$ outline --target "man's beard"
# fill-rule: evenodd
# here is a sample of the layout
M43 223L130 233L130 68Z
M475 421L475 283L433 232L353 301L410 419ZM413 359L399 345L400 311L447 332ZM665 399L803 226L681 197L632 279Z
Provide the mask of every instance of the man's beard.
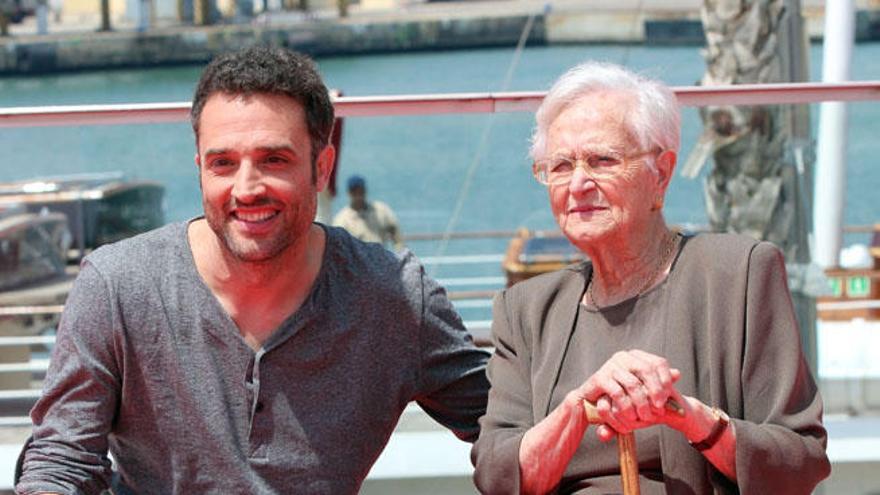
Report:
M285 250L307 234L314 218L317 201L313 200L297 207L290 207L277 213L280 217L282 228L278 229L273 235L262 238L247 238L233 232L231 224L232 220L230 216L222 212L218 214L206 205L204 209L207 222L220 240L226 252L242 262L256 263L267 262L279 257Z

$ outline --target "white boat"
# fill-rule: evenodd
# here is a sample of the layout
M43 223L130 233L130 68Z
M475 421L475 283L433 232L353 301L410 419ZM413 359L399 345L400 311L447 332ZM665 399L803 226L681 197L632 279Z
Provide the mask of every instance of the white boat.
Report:
M27 211L34 213L45 211L62 213L66 216L72 236L71 246L81 252L159 227L164 223L163 206L164 186L156 181L142 180L127 180L119 173L81 174L31 179L0 184L0 206L17 204L25 207Z

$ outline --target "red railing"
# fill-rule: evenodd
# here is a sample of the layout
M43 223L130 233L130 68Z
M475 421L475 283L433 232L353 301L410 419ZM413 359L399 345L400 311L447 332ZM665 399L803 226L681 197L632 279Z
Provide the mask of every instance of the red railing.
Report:
M534 111L542 100L545 92L509 92L505 93L481 93L340 97L334 100L338 117L351 117L464 113L497 113ZM788 104L830 101L880 101L880 80L840 83L809 83L759 84L709 87L690 86L673 88L683 106ZM189 119L190 102L161 103L0 108L0 127L16 127L139 124L184 122Z

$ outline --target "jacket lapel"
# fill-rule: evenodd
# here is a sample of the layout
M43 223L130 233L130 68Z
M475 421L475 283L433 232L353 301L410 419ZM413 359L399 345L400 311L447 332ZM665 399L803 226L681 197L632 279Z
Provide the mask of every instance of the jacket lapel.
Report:
M538 347L533 355L536 361L532 363L533 369L533 395L535 402L536 422L550 413L552 393L557 383L561 370L562 363L575 328L579 305L592 269L591 264L583 263L565 269L566 273L556 295L550 299L545 322L540 329L541 334L537 339Z

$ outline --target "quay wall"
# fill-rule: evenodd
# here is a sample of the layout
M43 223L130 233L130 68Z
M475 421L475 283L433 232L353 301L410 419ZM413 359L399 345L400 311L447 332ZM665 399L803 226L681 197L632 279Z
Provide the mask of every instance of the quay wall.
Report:
M81 70L205 63L215 54L254 44L269 44L288 47L318 56L422 50L433 50L516 45L529 16L511 16L486 18L374 23L304 22L289 25L267 27L236 25L163 29L144 33L132 32L93 32L0 39L0 74L37 74ZM535 18L529 39L530 44L545 43L544 18Z
M516 45L531 15L523 12L499 12L495 14L462 15L446 17L300 20L274 25L231 25L164 28L147 31L80 32L0 38L0 75L42 74L69 71L204 63L218 53L257 43L285 46L319 56L425 50L435 50ZM628 43L703 44L702 26L697 12L690 10L655 12L650 11L593 10L589 11L552 11L535 14L527 44L590 43ZM863 10L858 13L858 39L865 40L880 40L880 10ZM812 37L821 36L821 18L805 10L807 30Z

